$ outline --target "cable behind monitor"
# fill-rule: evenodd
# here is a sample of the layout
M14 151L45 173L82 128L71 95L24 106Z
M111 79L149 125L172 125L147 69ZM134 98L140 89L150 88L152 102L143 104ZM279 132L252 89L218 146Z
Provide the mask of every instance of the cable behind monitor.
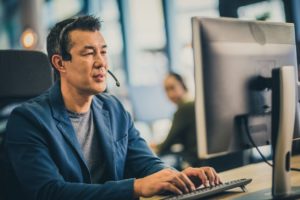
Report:
M249 127L248 124L248 116L244 116L243 118L242 116L242 123L245 128L246 133L247 137L249 140L251 144L257 151L261 157L264 162L271 167L273 167L273 164L269 162L267 158L265 157L256 144L253 139L250 133ZM300 169L298 168L289 168L293 171L297 171L300 172Z

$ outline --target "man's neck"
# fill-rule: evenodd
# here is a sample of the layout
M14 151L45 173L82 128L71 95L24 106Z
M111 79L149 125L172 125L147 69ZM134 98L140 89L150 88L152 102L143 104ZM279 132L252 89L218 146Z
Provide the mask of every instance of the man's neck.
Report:
M91 104L93 96L94 95L81 94L78 90L73 87L68 86L67 84L62 84L61 82L61 91L64 102L67 110L78 113L84 113L89 111Z

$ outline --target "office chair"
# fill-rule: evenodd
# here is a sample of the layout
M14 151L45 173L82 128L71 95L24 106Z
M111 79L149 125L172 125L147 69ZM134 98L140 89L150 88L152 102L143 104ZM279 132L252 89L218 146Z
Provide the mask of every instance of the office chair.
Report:
M3 183L5 173L4 173L4 168L5 156L3 152L3 147L2 142L5 129L8 118L12 110L18 105L22 102L39 95L44 91L48 89L53 83L53 75L51 67L47 57L44 53L36 51L18 50L0 50L0 199L4 199L4 191L2 191L4 187L5 183Z

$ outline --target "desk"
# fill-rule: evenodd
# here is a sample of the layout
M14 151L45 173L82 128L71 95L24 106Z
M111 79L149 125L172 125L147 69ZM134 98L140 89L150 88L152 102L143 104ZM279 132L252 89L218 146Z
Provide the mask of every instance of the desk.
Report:
M272 184L272 168L262 161L261 163L253 164L248 165L230 170L223 172L219 174L221 178L224 182L236 179L245 178L252 178L252 182L246 186L248 192L245 193L239 188L234 189L215 196L214 195L213 199L228 199L241 198L265 189L271 188ZM300 172L291 171L291 182L293 187L295 186L300 187ZM295 168L300 168L300 155L292 158L291 166ZM147 200L154 200L161 199L158 197L151 198L147 198Z

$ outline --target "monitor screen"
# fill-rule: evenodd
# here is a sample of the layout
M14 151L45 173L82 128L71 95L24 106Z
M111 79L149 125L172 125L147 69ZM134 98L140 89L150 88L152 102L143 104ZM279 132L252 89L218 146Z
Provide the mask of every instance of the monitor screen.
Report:
M272 108L271 101L272 91L268 86L269 80L272 76L272 69L288 65L297 66L294 25L286 23L278 23L255 21L243 21L235 19L225 18L205 18L193 17L192 22L193 45L195 68L197 133L198 154L200 159L208 158L243 150L251 146L246 134L245 127L242 122L242 117L247 116L248 120L248 129L256 144L260 146L270 144L271 140L271 114Z

